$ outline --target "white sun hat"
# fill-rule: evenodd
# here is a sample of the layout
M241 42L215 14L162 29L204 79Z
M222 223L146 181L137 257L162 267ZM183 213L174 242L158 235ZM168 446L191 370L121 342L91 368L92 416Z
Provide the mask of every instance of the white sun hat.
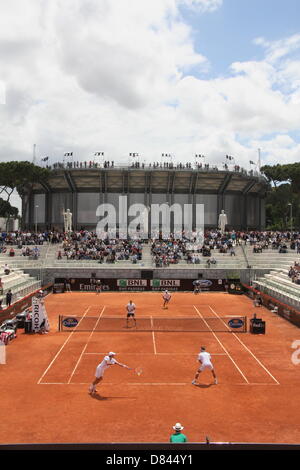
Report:
M116 353L114 352L109 352L108 355L111 356L116 355Z
M180 424L182 423L176 423L174 427L173 425L173 428L175 431L179 431L185 428Z

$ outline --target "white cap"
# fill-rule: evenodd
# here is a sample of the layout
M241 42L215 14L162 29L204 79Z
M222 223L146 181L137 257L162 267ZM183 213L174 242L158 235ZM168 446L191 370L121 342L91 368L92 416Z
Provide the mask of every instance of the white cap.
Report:
M109 352L108 355L111 356L116 355L116 353L114 352Z
M180 424L182 423L176 423L174 427L173 425L173 428L175 431L179 431L185 428Z

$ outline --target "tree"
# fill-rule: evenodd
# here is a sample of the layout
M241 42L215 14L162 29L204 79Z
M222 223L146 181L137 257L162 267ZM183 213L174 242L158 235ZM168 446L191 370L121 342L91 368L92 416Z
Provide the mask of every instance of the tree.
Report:
M11 218L12 218L16 219L18 216L18 209L15 207L11 206L11 204L7 201L6 201L1 198L0 199L0 217L6 219L6 230L10 219Z
M32 163L25 161L23 162L14 161L10 162L0 163L0 193L4 191L8 196L7 203L12 193L16 189L23 202L23 213L22 215L23 221L26 220L26 216L28 209L30 198L32 195L33 188L36 183L46 183L50 174L50 170L48 169L39 167Z
M273 184L267 195L266 208L267 228L280 229L285 229L290 227L290 212L288 204L292 204L293 212L293 227L295 228L300 227L300 163L282 165L278 164L273 166L265 166L261 168L268 181Z

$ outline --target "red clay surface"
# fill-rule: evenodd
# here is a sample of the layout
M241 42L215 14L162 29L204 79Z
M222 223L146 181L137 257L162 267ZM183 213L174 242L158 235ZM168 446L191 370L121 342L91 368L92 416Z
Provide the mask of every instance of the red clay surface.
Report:
M47 296L46 305L52 331L46 335L26 335L20 329L17 338L7 346L7 365L0 365L1 405L4 412L0 426L0 443L167 442L175 422L182 422L189 442L203 442L207 434L212 441L271 443L300 443L300 365L294 365L291 359L293 352L292 343L300 338L300 329L263 308L255 308L247 297L216 293L203 293L197 296L191 293L173 293L168 310L162 310L161 293L66 293ZM123 315L129 298L137 305L137 322L139 316L202 316L246 315L250 318L254 311L266 321L266 335L221 333L139 332L57 332L58 315L116 316ZM118 352L117 360L133 367L143 367L142 376L114 365L106 370L102 384L97 386L99 394L92 398L88 393L88 385L93 379L96 366L110 350ZM219 385L213 385L210 371L200 375L201 385L195 388L191 383L198 365L197 355L202 344L211 353L219 381Z

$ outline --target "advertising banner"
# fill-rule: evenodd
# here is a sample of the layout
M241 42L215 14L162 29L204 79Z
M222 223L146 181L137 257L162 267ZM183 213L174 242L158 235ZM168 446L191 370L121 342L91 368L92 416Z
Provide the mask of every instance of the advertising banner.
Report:
M119 290L146 290L148 283L147 285L147 280L139 279L121 279L117 280L117 285L119 288Z
M92 292L119 291L162 291L166 289L170 291L194 291L196 286L202 292L219 291L223 293L230 284L235 294L240 283L239 280L230 281L222 279L200 279L196 280L190 279L154 279L150 280L144 279L101 279L92 277L94 278L74 278L68 279L68 284L70 287L71 291ZM66 280L62 278L55 278L54 292L59 293L64 292L66 284ZM102 289L96 289L100 285Z
M43 300L33 296L32 301L32 332L38 332L42 329L46 331L49 331L49 325L47 313L45 307L44 302Z

